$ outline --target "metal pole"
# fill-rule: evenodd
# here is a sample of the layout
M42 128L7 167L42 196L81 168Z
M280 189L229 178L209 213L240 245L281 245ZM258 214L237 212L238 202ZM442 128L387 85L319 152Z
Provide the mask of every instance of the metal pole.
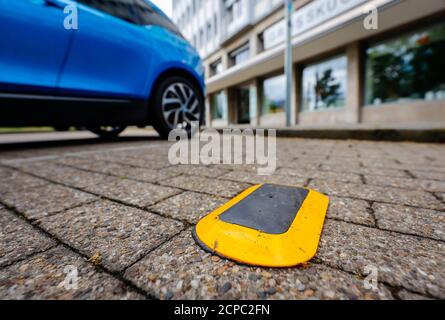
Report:
M286 89L286 99L285 103L286 121L286 126L289 127L292 125L291 113L291 109L292 103L291 104L292 94L293 71L292 42L292 22L291 18L293 10L293 0L285 0L285 10L286 32L286 38L285 61Z

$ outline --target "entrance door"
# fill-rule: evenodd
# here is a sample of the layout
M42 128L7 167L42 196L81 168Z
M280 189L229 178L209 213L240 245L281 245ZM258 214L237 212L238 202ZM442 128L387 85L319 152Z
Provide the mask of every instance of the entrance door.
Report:
M240 124L250 124L250 91L249 87L242 87L237 89L236 101L237 111L237 123Z

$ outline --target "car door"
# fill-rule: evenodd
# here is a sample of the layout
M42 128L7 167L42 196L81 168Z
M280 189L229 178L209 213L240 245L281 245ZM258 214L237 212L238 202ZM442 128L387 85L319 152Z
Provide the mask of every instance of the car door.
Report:
M0 0L0 93L53 93L56 87L59 75L66 57L73 32L64 28L64 22L65 16L63 3L53 0Z
M59 84L59 92L66 94L74 93L88 97L142 99L149 93L142 92L150 74L151 58L151 51L150 38L145 27L137 23L137 13L138 7L133 0L112 0L108 1L90 0L78 0L79 25Z

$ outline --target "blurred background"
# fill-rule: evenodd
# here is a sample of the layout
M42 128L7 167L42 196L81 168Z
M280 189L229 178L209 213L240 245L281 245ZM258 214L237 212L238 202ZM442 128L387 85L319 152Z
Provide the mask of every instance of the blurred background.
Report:
M445 0L347 0L295 0L292 18L294 77L292 108L292 125L300 127L339 126L346 129L350 127L385 127L389 128L410 127L434 128L444 126L445 120L445 8ZM285 32L283 0L173 0L172 18L186 37L199 50L206 69L208 114L207 123L215 127L224 127L230 125L272 127L285 127L285 77L283 73ZM169 9L168 1L161 1L165 8Z
M292 17L293 75L291 110L291 124L293 129L330 128L345 130L352 128L427 129L445 129L445 0L294 0ZM167 14L185 37L198 51L203 61L207 88L206 103L206 125L212 127L255 127L282 128L286 127L284 57L285 43L284 0L154 0L153 2ZM0 128L0 133L19 132L49 132L55 128ZM120 2L109 0L110 5Z

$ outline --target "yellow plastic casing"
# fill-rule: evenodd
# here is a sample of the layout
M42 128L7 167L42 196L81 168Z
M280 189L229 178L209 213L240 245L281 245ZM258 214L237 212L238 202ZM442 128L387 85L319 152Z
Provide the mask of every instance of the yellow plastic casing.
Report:
M288 231L282 234L270 234L238 225L222 221L219 216L232 207L259 189L264 184L259 184L248 189L221 207L199 221L195 228L194 235L199 244L209 251L226 258L245 264L266 267L292 267L307 262L315 256L320 239L329 203L328 197L313 190L310 190Z

